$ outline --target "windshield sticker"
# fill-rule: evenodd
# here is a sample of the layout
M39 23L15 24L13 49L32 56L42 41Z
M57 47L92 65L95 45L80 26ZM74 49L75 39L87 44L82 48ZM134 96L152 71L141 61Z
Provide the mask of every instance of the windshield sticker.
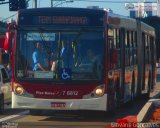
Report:
M34 72L32 71L27 71L27 73L28 77L33 78L34 78Z
M41 33L29 32L31 33L27 33L27 41L42 41L42 39L46 41L55 41L55 33Z
M60 78L63 80L71 80L71 69L69 68L61 68L60 71Z
M34 74L34 78L53 78L55 75L53 72L47 71L35 71Z

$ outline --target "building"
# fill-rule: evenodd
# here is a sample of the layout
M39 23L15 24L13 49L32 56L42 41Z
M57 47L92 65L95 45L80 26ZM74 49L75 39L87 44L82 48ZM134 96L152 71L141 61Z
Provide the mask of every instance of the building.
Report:
M158 8L157 10L158 6L157 7L158 3L152 2L138 2L136 3L125 3L125 7L128 11L129 9L130 17L135 18L139 17L140 18L144 18L150 16L154 16L158 14L158 10L157 12Z

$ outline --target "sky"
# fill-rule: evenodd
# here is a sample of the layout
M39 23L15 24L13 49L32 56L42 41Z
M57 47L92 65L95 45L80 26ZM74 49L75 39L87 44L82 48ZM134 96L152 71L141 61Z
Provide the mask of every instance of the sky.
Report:
M106 8L106 9L110 8L114 13L126 16L129 16L129 11L125 9L125 3L130 2L139 2L137 1L141 2L145 1L148 2L148 1L152 2L157 0L90 0L92 1L96 1L94 2L85 2L87 1L91 1L89 0L78 0L80 1L72 0L75 2L64 2L60 3L59 1L55 0L54 0L53 4L55 5L53 6L58 5L58 7L75 7L86 8L88 6L99 6L101 8ZM0 19L1 21L5 21L11 17L14 19L16 19L16 15L17 11L10 12L9 9L9 5L7 4L4 4L0 5ZM41 7L51 7L51 0L37 0L37 4L38 8ZM33 2L33 0L30 0L29 5L28 9L29 8L33 8L34 7ZM115 3L118 1L119 2L124 2L124 3ZM5 2L9 1L10 0L5 0ZM107 2L107 1L111 1L111 2ZM112 2L116 2L114 3L110 3Z

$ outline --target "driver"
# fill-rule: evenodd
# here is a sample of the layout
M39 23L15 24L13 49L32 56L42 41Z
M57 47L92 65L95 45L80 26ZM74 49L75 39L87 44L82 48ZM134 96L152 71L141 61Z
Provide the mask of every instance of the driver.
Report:
M47 54L44 49L42 44L39 42L38 43L37 41L35 50L32 55L33 63L33 71L46 71L48 68L49 62L48 64Z

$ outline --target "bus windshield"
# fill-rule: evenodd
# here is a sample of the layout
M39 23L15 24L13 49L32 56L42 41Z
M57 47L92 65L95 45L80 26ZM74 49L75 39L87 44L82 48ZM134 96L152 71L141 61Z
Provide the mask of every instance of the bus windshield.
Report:
M35 80L40 79L40 80L63 81L71 81L82 80L80 81L102 80L104 75L103 71L104 69L104 50L105 46L104 35L102 31L93 30L77 31L69 31L65 30L57 31L58 30L52 31L32 30L20 30L17 35L16 66L16 70L15 74L18 79L22 78L28 80Z

